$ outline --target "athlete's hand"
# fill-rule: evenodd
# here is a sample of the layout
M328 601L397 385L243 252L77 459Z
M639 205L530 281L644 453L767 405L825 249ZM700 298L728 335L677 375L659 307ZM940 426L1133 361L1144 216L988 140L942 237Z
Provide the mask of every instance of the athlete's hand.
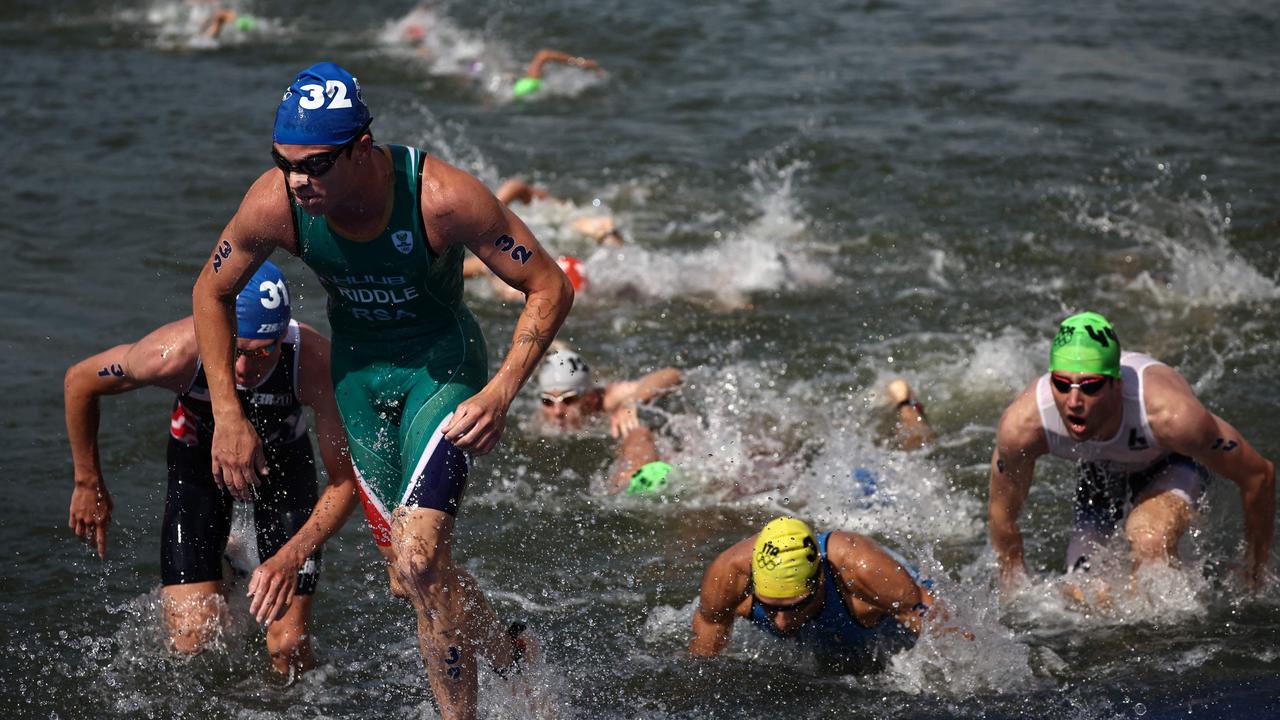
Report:
M621 438L640 426L637 409L633 403L627 403L615 410L610 416L610 424L611 436L615 438Z
M69 515L69 526L80 539L95 549L100 558L105 556L107 530L111 519L113 504L105 485L100 481L94 483L76 484L72 496Z
M504 398L499 390L487 386L477 394L458 405L450 422L443 430L443 435L461 451L474 455L482 455L492 451L504 432L509 401Z
M252 500L252 488L258 485L261 477L269 472L260 438L249 421L242 416L236 419L216 422L211 451L213 477L219 488L227 490L235 499L245 501Z
M297 576L302 564L285 557L283 552L278 552L258 566L252 574L246 594L251 600L249 611L259 624L265 625L281 618L287 610L295 595L297 582Z

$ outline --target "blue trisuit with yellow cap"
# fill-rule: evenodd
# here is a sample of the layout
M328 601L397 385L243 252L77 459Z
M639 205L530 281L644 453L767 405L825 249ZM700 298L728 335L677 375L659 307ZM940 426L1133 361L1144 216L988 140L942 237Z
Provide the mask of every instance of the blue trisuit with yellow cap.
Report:
M810 646L823 656L838 655L845 659L861 662L875 662L895 653L912 647L916 641L915 634L888 614L874 627L864 626L852 615L845 604L838 580L827 559L827 545L831 532L818 535L820 563L825 595L820 613L802 625L794 635L784 636L774 624L760 603L753 598L750 621L765 632ZM901 565L917 583L926 588L933 586L931 580L920 581L917 570L907 563L901 556L887 548L881 549Z

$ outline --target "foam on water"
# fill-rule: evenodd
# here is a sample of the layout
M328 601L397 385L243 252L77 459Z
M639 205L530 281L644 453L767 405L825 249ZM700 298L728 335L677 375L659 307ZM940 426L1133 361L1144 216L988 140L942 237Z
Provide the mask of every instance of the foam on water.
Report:
M1112 627L1133 625L1162 627L1173 626L1203 619L1209 611L1214 596L1206 576L1204 560L1197 555L1182 554L1183 560L1178 566L1150 563L1140 566L1134 572L1127 543L1119 536L1090 556L1090 572L1032 577L1027 585L1008 600L1007 613L1019 623L1034 626L1036 634L1055 634L1069 630L1104 630Z
M1074 222L1080 226L1117 239L1131 248L1118 253L1117 264L1124 269L1121 274L1129 292L1145 296L1158 305L1178 310L1200 307L1224 307L1243 303L1271 301L1280 296L1280 288L1275 279L1265 277L1230 245L1228 234L1231 225L1230 206L1222 207L1207 191L1198 197L1166 198L1161 179L1142 187L1134 196L1107 207L1097 207L1086 199L1077 197Z
M465 79L482 89L500 85L502 80L511 76L510 68L514 65L509 48L500 42L460 26L445 14L425 4L420 4L398 19L389 21L377 32L376 39L386 53L405 60L421 64L428 74Z
M665 458L680 469L684 504L696 506L724 503L758 505L780 513L799 509L825 527L883 534L926 532L934 538L970 538L979 533L980 506L974 499L954 490L941 470L929 462L928 453L907 453L883 447L884 439L874 437L874 415L885 409L869 409L860 395L848 390L842 402L833 402L827 388L814 382L789 379L782 364L738 362L721 368L695 368L688 371L681 401L693 411L667 413L658 438ZM853 476L859 468L873 478L863 483Z
M1032 667L1031 647L1001 623L998 605L985 581L963 580L951 581L942 565L934 558L928 545L915 554L916 563L923 577L935 577L934 600L941 604L947 617L934 619L911 650L894 656L885 679L886 683L903 692L967 698L973 695L1000 693L1024 693L1034 688L1038 682Z
M794 195L794 176L806 166L797 162L778 169L767 159L750 162L747 169L751 180L746 199L756 214L736 228L710 230L703 248L691 250L658 249L651 243L627 245L621 248L601 248L587 259L587 266L594 288L593 293L609 296L628 295L665 299L680 297L707 300L720 309L750 308L753 294L822 287L835 283L835 275L820 256L831 249L807 235L808 220ZM676 229L708 232L694 223L693 227Z
M250 12L253 8L242 2L215 3L154 0L143 7L118 10L118 18L132 24L142 24L155 29L155 46L164 50L206 51L277 39L286 34L286 29L278 19L256 15ZM214 10L219 7L234 11L241 17L252 16L252 26L242 28L234 21L227 23L216 37L207 37L205 31Z

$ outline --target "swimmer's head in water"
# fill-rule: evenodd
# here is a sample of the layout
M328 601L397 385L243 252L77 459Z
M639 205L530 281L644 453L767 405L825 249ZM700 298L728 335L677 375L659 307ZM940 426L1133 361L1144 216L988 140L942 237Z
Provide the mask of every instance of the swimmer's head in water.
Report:
M342 67L332 62L320 62L300 72L286 90L277 111L273 133L273 142L284 145L343 145L361 133L373 119L363 99L358 80Z
M1049 367L1050 371L1096 374L1117 378L1121 377L1120 366L1120 342L1111 324L1101 315L1091 312L1084 312L1069 317L1062 321L1052 344Z
M543 82L540 78L535 78L526 76L520 78L513 84L512 91L513 97L519 99L529 96L541 89Z
M249 32L255 29L257 24L257 20L254 16L246 14L238 14L234 22L234 25L238 31Z
M659 461L654 461L643 466L633 474L626 492L629 495L658 495L670 484L671 480L670 476L674 468L669 464Z
M279 339L287 332L291 318L290 295L285 277L278 267L265 260L236 298L237 338L247 340Z
M794 518L780 517L768 523L758 535L753 547L751 565L753 590L756 595L773 599L789 599L803 596L815 590L819 572L820 562L817 540L807 524Z
M545 358L539 370L537 378L540 393L560 395L571 391L582 396L592 388L590 368L580 355L569 350L553 350Z

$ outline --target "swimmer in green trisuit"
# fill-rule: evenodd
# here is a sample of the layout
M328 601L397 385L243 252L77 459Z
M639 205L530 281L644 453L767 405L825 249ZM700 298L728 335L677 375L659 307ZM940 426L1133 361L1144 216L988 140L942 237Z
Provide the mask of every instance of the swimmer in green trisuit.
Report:
M661 462L652 431L639 421L637 406L669 393L683 381L683 372L668 366L634 380L612 382L602 386L593 385L590 368L580 355L565 348L553 348L540 366L537 377L543 419L551 425L563 430L579 429L590 417L608 414L610 422L611 435L620 440L615 456L615 467L607 486L610 492L626 492L630 494L658 494L667 486L672 466Z
M527 67L524 76L516 80L512 87L513 98L521 99L529 96L540 90L543 84L542 76L544 67L549 63L563 64L585 70L591 70L603 75L603 71L595 60L579 56L572 56L561 51L544 48L538 51Z
M537 367L572 305L571 283L525 225L472 176L412 146L373 143L372 116L356 77L332 62L320 62L300 72L288 86L277 107L270 152L275 167L259 175L220 237L192 292L193 314L216 424L211 449L213 474L237 497L249 496L266 468L259 438L237 401L232 373L234 336L232 300L260 264L279 248L312 267L326 293L332 340L332 381L374 540L389 562L391 589L413 605L423 663L441 718L466 720L477 716L478 668L483 658L497 673L508 673L530 654L516 624L504 628L473 576L453 559L454 532L473 457L493 451L502 436L511 402ZM462 260L468 250L527 297L504 358L491 367L480 324L463 302Z

